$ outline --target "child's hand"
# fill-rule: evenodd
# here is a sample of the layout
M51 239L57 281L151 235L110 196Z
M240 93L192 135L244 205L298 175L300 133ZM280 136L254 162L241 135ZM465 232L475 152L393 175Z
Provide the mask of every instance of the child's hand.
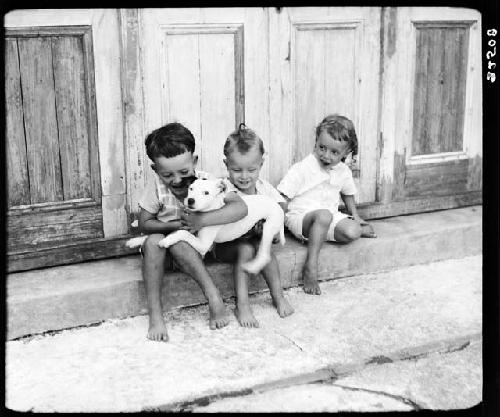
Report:
M185 208L181 216L181 222L183 225L183 229L188 231L193 234L199 231L204 226L203 219L203 213L196 212L186 209Z
M259 220L251 229L240 237L240 238L245 239L249 239L262 236L262 231L264 220Z
M265 220L262 219L257 222L252 229L254 235L259 237L262 236L263 226L263 224Z
M377 236L372 226L367 222L357 215L356 215L352 217L354 218L354 220L359 224L362 230L362 232L361 237L370 238L376 238Z

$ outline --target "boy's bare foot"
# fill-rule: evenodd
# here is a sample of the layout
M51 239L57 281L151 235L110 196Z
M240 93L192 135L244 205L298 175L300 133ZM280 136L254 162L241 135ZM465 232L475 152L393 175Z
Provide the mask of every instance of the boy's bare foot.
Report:
M321 291L318 283L316 278L317 274L310 270L312 269L306 265L305 265L303 269L303 291L308 294L315 295L320 295Z
M169 340L169 338L163 317L161 315L157 317L150 317L148 333L147 338L153 341L163 341L165 342Z
M209 328L213 330L222 328L228 325L229 320L226 314L226 309L222 300L218 299L220 300L214 301L209 301Z
M249 304L240 304L236 306L234 312L236 317L241 327L259 327L259 323L254 316Z
M293 308L283 296L279 297L276 297L276 299L273 298L273 304L276 308L279 315L282 318L286 317L294 313L294 309Z

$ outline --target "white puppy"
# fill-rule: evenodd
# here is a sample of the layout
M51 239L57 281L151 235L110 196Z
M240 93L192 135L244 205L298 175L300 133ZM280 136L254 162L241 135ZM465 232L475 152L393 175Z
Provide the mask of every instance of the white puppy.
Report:
M249 231L259 220L264 219L261 241L255 258L242 266L247 272L255 274L261 271L269 262L271 258L270 254L273 237L279 233L281 245L285 244L284 229L284 214L279 204L269 197L264 195L241 195L248 208L248 215L236 222L205 227L199 230L197 237L185 230L179 230L168 235L159 242L159 246L167 248L181 241L186 241L203 256L211 247L214 242L218 243L234 240ZM184 201L185 206L194 211L203 212L218 209L224 205L224 197L225 187L222 180L196 179L189 188L187 196Z

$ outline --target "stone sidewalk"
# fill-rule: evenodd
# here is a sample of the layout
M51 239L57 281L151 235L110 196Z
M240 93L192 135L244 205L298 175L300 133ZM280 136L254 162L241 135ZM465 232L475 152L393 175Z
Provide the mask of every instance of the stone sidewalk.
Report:
M356 412L401 411L467 409L481 402L482 376L482 339L474 338L443 342L442 349L432 353L423 352L416 358L405 356L396 361L382 360L358 366L360 369L347 375L335 375L313 381L302 378L289 385L258 391L250 394L213 400L206 405L195 404L184 406L183 410L197 412L323 412L352 411ZM316 377L324 376L317 372Z
M208 327L207 305L168 312L170 341L166 344L146 340L147 316L108 321L103 324L6 342L6 406L19 411L100 412L153 410L164 411L189 410L202 411L205 406L214 407L211 411L230 411L232 406L221 403L231 396L250 397L279 389L284 402L293 397L290 406L297 412L313 395L329 403L321 409L331 411L394 410L420 408L459 408L472 406L481 400L480 367L476 360L455 360L451 357L440 373L447 375L446 369L458 369L464 362L471 366L470 384L452 383L446 378L434 378L434 394L422 393L428 386L417 381L423 381L412 359L420 358L432 361L434 356L459 350L476 357L481 345L482 313L481 255L334 280L321 283L323 293L320 297L305 295L300 288L288 289L286 295L297 312L284 320L275 313L268 292L251 297L255 315L262 326L257 329L242 329L232 314L229 327L212 332ZM254 397L258 404L266 404L262 397ZM306 382L317 383L305 388L299 386ZM439 402L431 399L437 397L448 400ZM397 400L397 396L405 398L408 402ZM228 302L228 311L235 307ZM320 390L308 394L309 389Z

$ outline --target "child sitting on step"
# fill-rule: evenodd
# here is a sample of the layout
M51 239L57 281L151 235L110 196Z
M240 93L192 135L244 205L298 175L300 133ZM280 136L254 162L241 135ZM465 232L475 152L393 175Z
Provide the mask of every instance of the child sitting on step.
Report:
M281 205L286 202L271 184L259 178L260 171L263 163L264 146L262 141L253 130L249 129L242 123L239 128L230 134L224 145L224 162L227 168L228 176L225 180L227 190L249 195L258 194L268 195ZM235 314L240 325L244 327L258 327L259 325L250 307L248 295L248 274L243 270L242 265L254 257L260 241L261 227L262 223L260 222L243 236L231 242L220 243L215 246L215 258L223 262L234 262L234 281L236 300ZM294 310L285 298L283 292L278 263L275 256L271 251L271 260L261 272L269 288L273 303L278 313L282 318L292 314Z
M211 329L220 329L228 324L223 300L199 253L186 242L179 242L167 249L158 246L158 242L168 234L178 230L187 230L194 233L205 226L235 222L247 216L247 206L236 192L227 193L224 198L225 206L207 213L196 213L187 211L183 202L194 176L210 178L210 174L195 170L198 158L195 154L195 140L189 129L179 123L170 123L148 134L145 143L147 155L153 163L151 166L156 175L149 182L139 202L140 209L139 226L141 233L148 235L140 250L143 255L142 275L145 283L149 317L148 338L155 341L168 341L168 335L162 312L161 293L161 286L168 250L175 264L185 273L191 276L199 285L208 301L209 307L209 325Z
M291 167L277 187L278 191L286 198L288 204L285 219L285 225L295 237L307 242L307 254L303 270L303 290L308 294L322 294L318 282L318 258L320 250L325 240L346 243L362 237L376 237L372 227L358 216L354 200L356 189L351 170L343 161L349 153L357 154L357 138L352 121L343 116L336 114L325 117L316 128L316 142L312 153ZM341 196L349 215L338 212L339 196Z

